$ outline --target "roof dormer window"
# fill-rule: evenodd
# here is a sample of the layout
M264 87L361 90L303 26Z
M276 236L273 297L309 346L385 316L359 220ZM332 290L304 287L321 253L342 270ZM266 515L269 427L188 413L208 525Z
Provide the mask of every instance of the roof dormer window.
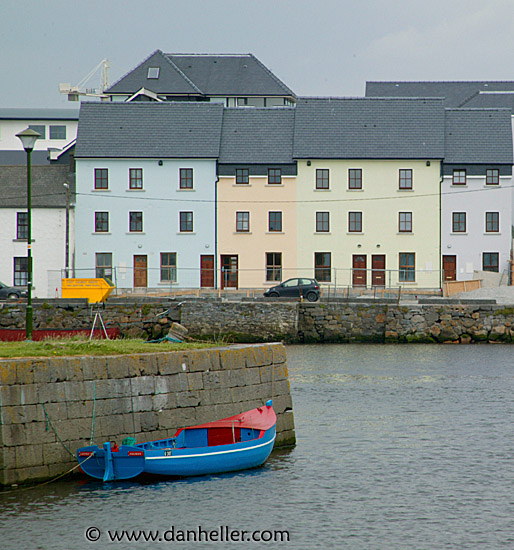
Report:
M149 67L148 70L147 75L147 79L157 79L159 78L160 68L158 67Z

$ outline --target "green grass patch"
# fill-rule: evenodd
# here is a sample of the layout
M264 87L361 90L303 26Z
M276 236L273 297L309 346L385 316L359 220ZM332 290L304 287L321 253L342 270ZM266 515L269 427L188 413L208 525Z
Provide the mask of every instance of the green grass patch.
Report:
M75 337L58 339L54 338L36 342L0 342L0 358L35 357L49 357L95 355L118 355L151 352L152 353L209 348L220 344L215 342L174 343L167 341L159 343L148 343L141 339L100 340L101 339L86 340Z

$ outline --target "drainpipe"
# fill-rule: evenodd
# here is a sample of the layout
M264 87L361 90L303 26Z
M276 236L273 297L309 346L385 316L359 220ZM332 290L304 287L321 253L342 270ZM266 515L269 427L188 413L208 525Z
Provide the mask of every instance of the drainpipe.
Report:
M443 283L442 260L442 186L444 178L443 169L443 163L441 160L440 169L439 196L439 268L440 286L442 292L443 290Z
M218 287L218 283L217 278L218 272L217 268L218 264L218 235L217 237L218 230L218 226L217 222L218 218L218 183L219 181L218 162L216 159L216 168L215 191L215 208L214 231L214 267L214 288L217 289Z

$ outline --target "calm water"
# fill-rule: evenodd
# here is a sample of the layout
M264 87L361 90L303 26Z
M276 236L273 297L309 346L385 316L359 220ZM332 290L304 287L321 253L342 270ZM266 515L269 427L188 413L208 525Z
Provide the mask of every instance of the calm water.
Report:
M250 472L177 481L106 484L70 481L0 496L0 549L73 549L105 546L123 548L290 548L294 550L336 548L355 550L491 549L514 548L514 347L499 345L467 346L402 346L288 346L288 360L297 432L297 446L292 450L275 453L264 467ZM177 531L201 527L205 531L225 526L235 529L254 531L289 531L290 543L182 543L108 542L107 531L127 529L170 530L172 526ZM95 526L100 530L100 541L92 543L85 541L85 529Z

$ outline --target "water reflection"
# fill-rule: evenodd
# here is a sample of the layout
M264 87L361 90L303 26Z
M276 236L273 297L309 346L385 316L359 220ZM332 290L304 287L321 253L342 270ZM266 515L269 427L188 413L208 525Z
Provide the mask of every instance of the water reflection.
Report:
M442 549L513 548L514 506L510 485L514 447L514 368L510 346L424 346L336 345L332 346L288 346L288 362L297 434L297 447L274 452L263 468L245 472L179 480L149 480L107 484L75 479L0 497L1 548L40 548L51 549L92 548L84 539L84 529L92 525L101 529L103 546L115 545L105 539L107 529L154 529L229 526L241 529L289 529L291 544L231 544L230 548L348 548L352 550ZM192 543L187 548L221 548L220 544ZM151 543L138 543L136 548L155 548Z

